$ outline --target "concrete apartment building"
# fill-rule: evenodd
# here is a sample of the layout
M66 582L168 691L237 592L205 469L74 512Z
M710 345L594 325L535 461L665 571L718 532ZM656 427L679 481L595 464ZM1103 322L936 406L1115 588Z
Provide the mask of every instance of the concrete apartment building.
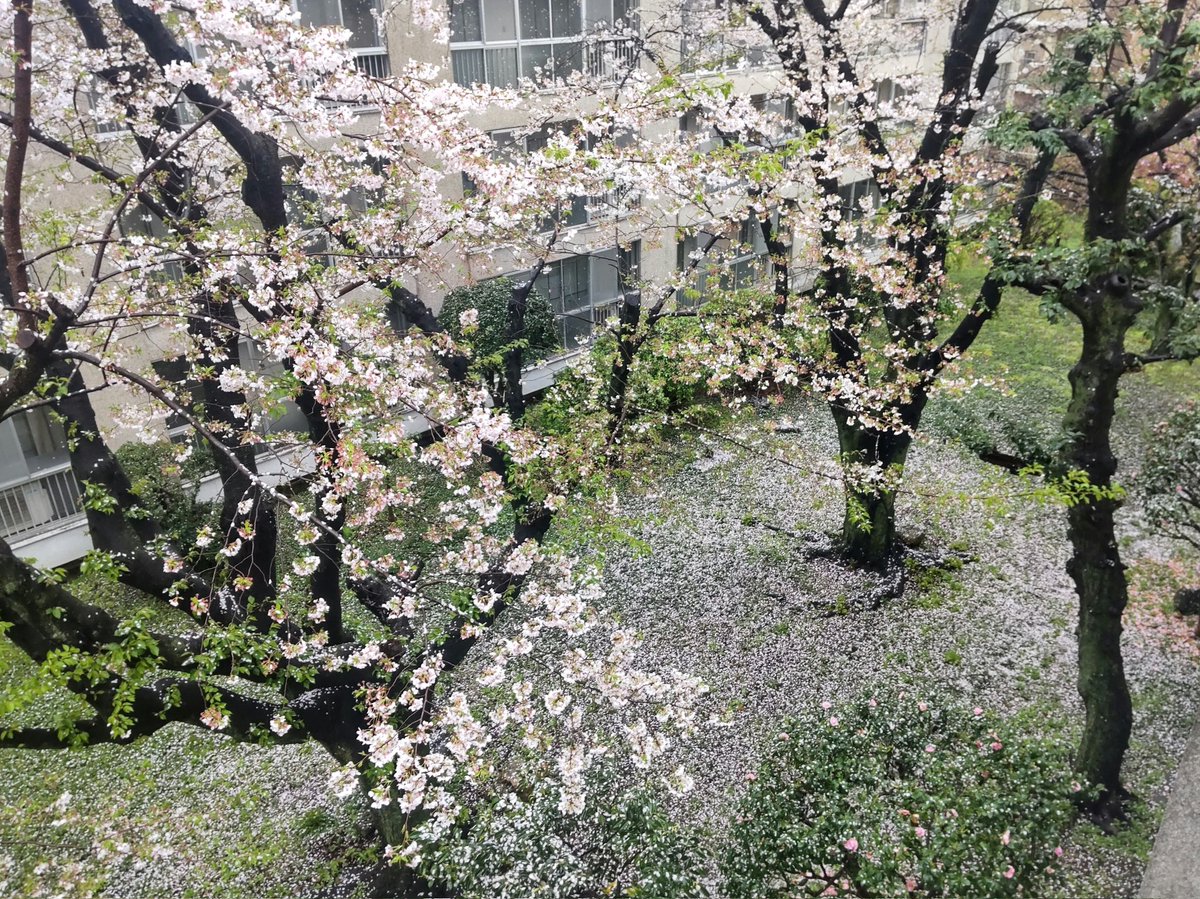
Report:
M479 82L507 87L538 68L563 74L581 69L601 82L633 62L633 41L622 38L590 41L586 36L616 19L649 22L658 12L654 0L600 0L452 0L452 36L448 47L412 38L403 6L379 18L377 0L294 0L305 23L342 26L349 29L357 67L374 76L385 77L403 60L416 59L446 65L447 76L464 85ZM549 385L555 372L590 342L615 311L625 273L632 272L647 280L664 279L680 269L696 245L696 237L675 240L670 228L656 228L654 235L641 235L623 219L640 197L610 196L577 199L566 219L571 228L556 248L537 283L558 316L563 356L527 373L525 388L528 393ZM61 427L44 411L34 410L0 422L0 534L19 556L34 557L41 565L63 565L82 557L91 547ZM939 70L949 24L924 17L920 0L889 0L878 10L897 39L887 53L862 47L859 63L872 72L881 102L897 97L896 76ZM736 92L768 105L783 75L766 46L713 46L717 36L697 46L687 33L687 12L706 0L685 0L676 58L684 70L705 78L703 61L722 56ZM766 248L752 226L730 238L745 251L724 263L729 276L739 285L756 278ZM524 273L502 255L463 260L462 282L506 274L518 276ZM502 143L529 122L523 112L497 110L478 123ZM1025 53L1015 41L1003 53L996 94L999 102L1012 92ZM852 171L843 176L847 214L872 185ZM436 311L445 285L414 284L420 297ZM686 117L657 124L662 136L697 126ZM448 176L443 189L452 192L470 188ZM288 467L280 462L273 476L286 480ZM253 364L254 347L245 346L243 359ZM217 494L214 484L201 487L201 496ZM121 400L97 400L100 409ZM535 149L536 137L525 139L527 149ZM804 285L805 273L796 271L797 283ZM266 476L272 476L270 463L261 466ZM112 140L124 139L115 127Z

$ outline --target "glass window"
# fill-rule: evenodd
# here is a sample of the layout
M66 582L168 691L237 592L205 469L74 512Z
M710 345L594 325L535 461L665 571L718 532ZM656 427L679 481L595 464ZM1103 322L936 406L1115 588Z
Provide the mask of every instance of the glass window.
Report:
M531 78L553 74L553 52L551 44L526 44L521 46L521 70L524 77Z
M301 24L306 27L314 28L335 26L341 26L341 21L338 0L296 0L296 7L301 15Z
M640 268L641 262L641 241L633 241L627 248L619 248L618 253L618 288L622 293L631 289L637 289L641 274Z
M517 35L514 0L483 0L484 32L484 40L488 42L495 42L516 41Z
M450 20L451 42L474 42L482 40L482 22L480 12L479 0L451 0L450 7Z
M613 19L613 0L588 0L587 7L587 25L589 29L597 29L602 26L612 25Z
M64 431L60 423L43 408L38 408L14 415L12 419L22 453L31 471L37 471L56 464L64 463L68 460L67 443Z
M581 31L581 0L553 0L552 7L552 28L554 37L559 38L579 35Z
M518 52L516 47L493 49L489 48L484 51L486 62L487 84L498 87L514 87L518 79Z
M452 68L454 81L458 84L468 86L486 82L484 66L484 51L480 49L469 49L465 50L452 50Z
M520 7L520 18L521 36L522 40L539 39L547 39L552 36L551 31L550 0L522 0Z
M352 33L348 45L353 48L374 48L382 46L378 31L378 24L375 16L376 0L341 0L342 25Z
M553 72L556 77L564 78L572 73L582 69L582 44L578 42L554 44L554 57Z

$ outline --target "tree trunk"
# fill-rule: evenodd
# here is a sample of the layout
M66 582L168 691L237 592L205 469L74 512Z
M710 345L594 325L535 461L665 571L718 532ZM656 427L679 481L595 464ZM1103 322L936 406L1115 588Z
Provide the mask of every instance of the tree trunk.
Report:
M844 481L845 509L841 538L842 556L856 566L878 570L886 569L893 556L896 543L895 487L912 441L910 433L884 432L850 423L846 412L833 406L833 415L837 428L842 465L859 465L877 467L885 476L884 484L868 486L857 485L850 477ZM913 428L919 418L919 410L915 410Z
M842 550L845 557L857 565L881 570L887 567L895 541L895 492L887 490L867 491L857 490L847 484L845 495L845 511L842 530Z
M1078 688L1086 709L1084 728L1074 766L1089 783L1100 788L1098 804L1102 808L1118 803L1124 794L1119 775L1132 730L1132 703L1124 672L1121 649L1122 615L1128 600L1126 583L1113 529L1113 513L1117 503L1081 503L1068 511L1068 532L1073 552L1067 568L1076 585L1080 601L1078 632Z
M1068 537L1073 551L1067 567L1079 595L1080 615L1077 635L1079 658L1078 687L1087 714L1075 764L1078 773L1100 790L1095 809L1107 814L1118 806L1124 794L1119 775L1132 730L1132 705L1124 671L1121 649L1122 615L1128 601L1127 585L1115 533L1114 514L1120 506L1120 499L1094 496L1068 509ZM1063 424L1071 438L1065 452L1067 467L1087 474L1091 488L1109 489L1118 464L1109 441L1119 384L1124 368L1125 336L1136 315L1136 304L1129 296L1129 279L1120 274L1111 276L1082 303L1083 344L1079 360L1070 373L1072 396Z

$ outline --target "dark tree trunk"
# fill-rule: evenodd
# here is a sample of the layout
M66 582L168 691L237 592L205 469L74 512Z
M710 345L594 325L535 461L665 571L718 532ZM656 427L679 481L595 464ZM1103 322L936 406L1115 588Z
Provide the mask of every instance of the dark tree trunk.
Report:
M641 298L639 292L625 292L618 308L618 326L616 356L611 369L606 406L609 424L607 457L610 464L614 464L620 458L620 447L628 415L628 395L632 364L640 345L637 334L641 318Z
M323 621L330 640L336 644L345 640L343 620L341 585L341 547L339 539L346 522L345 501L339 503L337 511L331 514L324 509L323 502L330 492L327 488L314 497L314 517L320 527L316 540L312 545L313 554L319 559L316 571L310 577L310 594L314 603L323 603L328 607ZM328 455L331 466L336 463L340 440L340 428L337 422L328 418L312 387L305 385L296 395L296 403L304 415L309 429L309 435L317 451Z
M1078 688L1087 712L1075 767L1088 782L1099 788L1098 809L1106 812L1118 806L1124 794L1119 773L1132 731L1132 705L1121 653L1122 616L1128 601L1127 584L1115 533L1114 518L1120 500L1102 496L1072 505L1068 511L1068 537L1073 551L1067 567L1079 595L1078 653L1079 657ZM1092 488L1110 488L1118 465L1109 441L1120 379L1124 371L1124 340L1137 312L1126 275L1115 274L1089 293L1080 303L1083 343L1079 360L1070 373L1072 396L1063 425L1071 440L1065 450L1067 467L1085 473Z
M226 391L219 385L223 372L241 367L238 322L234 305L228 298L210 292L197 297L198 316L190 320L190 331L203 349L205 366L212 371L197 383L195 392L200 403L203 419L219 437L229 454L214 446L209 447L223 490L219 525L223 540L228 544L239 541L239 550L228 558L233 583L231 588L239 606L253 609L255 622L265 633L273 624L268 614L277 597L276 562L278 527L273 500L256 480L257 470L255 447L237 438L244 425L234 416L234 408L245 407L246 397L242 391ZM238 537L244 523L249 525L250 537ZM238 579L244 577L252 583L248 588L238 587ZM221 362L213 358L212 348L222 350ZM239 511L245 502L251 503L247 512Z
M877 570L886 570L894 555L896 543L895 488L912 442L911 432L893 433L865 427L860 422L850 423L848 414L841 407L833 406L832 410L838 434L840 456L844 465L856 464L878 468L886 478L883 484L871 487L858 486L849 477L845 483L845 510L841 538L842 555L854 565ZM921 408L925 404L923 400L906 410L905 419L914 431L919 421Z

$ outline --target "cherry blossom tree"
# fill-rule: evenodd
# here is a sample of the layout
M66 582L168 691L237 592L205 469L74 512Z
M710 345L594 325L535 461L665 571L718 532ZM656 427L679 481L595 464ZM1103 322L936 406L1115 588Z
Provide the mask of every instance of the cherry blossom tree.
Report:
M906 458L931 393L948 379L951 364L967 351L1001 300L1002 282L988 276L976 296L959 303L947 288L947 259L953 246L971 238L967 228L985 203L1007 210L990 221L990 238L1005 244L1019 239L1053 160L1053 153L1040 154L1006 192L986 198L978 185L987 179L988 157L978 151L997 105L993 90L1000 54L1022 35L1037 32L1041 5L1014 12L998 2L923 4L913 11L933 28L945 24L950 35L937 70L911 70L912 37L890 17L883 3L806 3L737 3L749 27L758 27L780 59L800 131L780 168L753 179L763 236L771 251L776 325L800 329L807 354L790 362L827 401L836 424L846 485L846 510L841 542L846 557L872 567L886 566L895 542L895 498ZM787 269L795 264L767 214L780 209L786 229L796 236L798 262L816 273L813 286L792 284Z
M581 811L586 774L605 747L624 746L635 767L650 767L675 733L692 731L700 683L677 672L653 673L635 668L636 637L616 630L608 642L587 637L598 623L596 576L541 545L563 496L551 477L535 492L523 488L518 469L560 454L553 442L521 426L519 378L507 408L497 408L461 364L466 351L435 327L399 336L385 322L384 303L415 299L400 285L482 238L517 243L559 203L538 169L550 156L499 163L467 118L492 103L515 103L518 93L449 86L436 67L415 64L387 79L371 78L351 66L342 30L300 28L290 4L178 3L169 10L134 2L42 4L19 0L2 8L13 34L3 212L5 376L0 385L0 416L46 407L63 421L96 549L87 562L191 620L177 632L149 629L143 616L120 617L76 595L59 574L38 572L0 542L0 621L47 678L78 693L95 715L57 728L8 728L0 743L28 748L133 741L174 721L214 729L237 739L271 743L316 740L339 762L338 790L367 790L389 852L409 864L459 816L458 787L484 779L503 784L533 777L555 785L561 815ZM191 438L179 453L209 452L223 491L219 520L190 546L178 546L140 506L91 398L119 383L136 410L121 423L147 439L169 413ZM448 171L508 187L458 204L436 188ZM180 358L183 369L169 378L144 366L139 338ZM417 482L422 474L448 485L431 520ZM263 472L271 456L306 479L299 490ZM271 431L280 403L292 403L303 431ZM435 442L418 446L408 435L414 420L433 428ZM73 184L79 204L63 208L52 200L58 185ZM286 531L299 553L285 568L279 551ZM516 293L510 325L518 337L524 299ZM577 173L554 190L583 192ZM369 129L355 110L378 109ZM251 353L278 369L260 371Z

